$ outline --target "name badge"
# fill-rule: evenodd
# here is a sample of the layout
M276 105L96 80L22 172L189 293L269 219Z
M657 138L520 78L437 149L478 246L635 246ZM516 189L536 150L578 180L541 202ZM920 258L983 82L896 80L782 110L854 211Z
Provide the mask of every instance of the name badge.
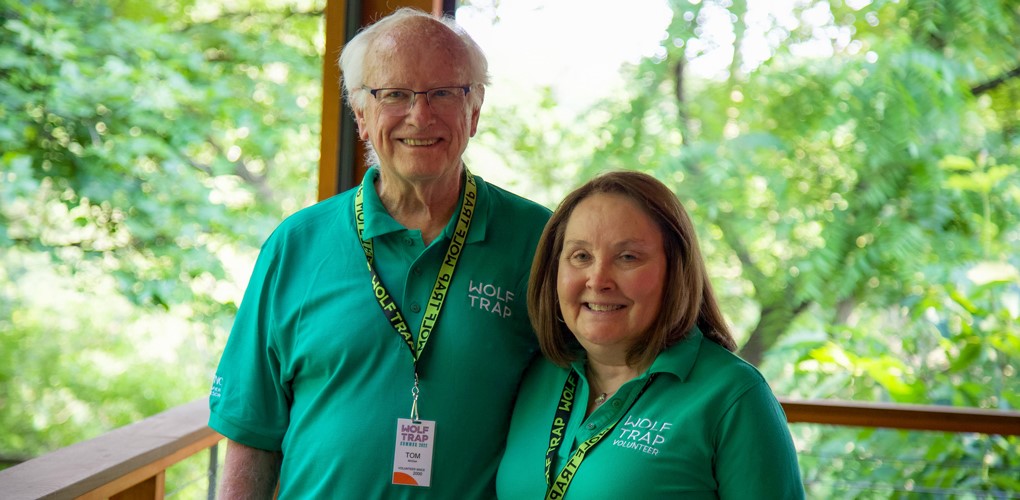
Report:
M399 484L424 487L430 487L435 433L435 421L398 418L393 471L393 484Z

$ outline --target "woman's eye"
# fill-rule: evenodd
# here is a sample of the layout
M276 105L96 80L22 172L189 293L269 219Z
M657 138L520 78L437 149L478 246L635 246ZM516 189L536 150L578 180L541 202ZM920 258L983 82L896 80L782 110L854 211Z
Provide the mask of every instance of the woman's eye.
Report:
M571 254L568 259L575 262L585 262L590 259L590 255L585 252L576 252Z

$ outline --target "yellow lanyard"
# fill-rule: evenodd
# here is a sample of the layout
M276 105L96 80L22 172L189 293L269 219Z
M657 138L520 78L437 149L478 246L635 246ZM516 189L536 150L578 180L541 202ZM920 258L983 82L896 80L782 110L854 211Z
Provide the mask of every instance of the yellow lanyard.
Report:
M364 228L363 188L359 187L355 199L355 211L358 234L366 259L375 296L384 313L397 333L401 335L411 350L417 380L417 362L434 328L444 303L457 264L463 249L476 204L477 188L474 178L469 172L465 171L466 182L464 198L454 233L449 244L423 317L416 346L406 321L380 279L374 267L374 251L371 239L366 241L363 236Z
M551 466L562 444L565 428L575 403L575 396L577 384L579 377L575 371L571 371L566 379L554 417L550 433L549 446L547 450L545 465L545 474L547 486L546 500L553 500L562 499L579 467L589 451L609 433L630 410L654 379L654 374L648 378L640 391L626 411L620 412L616 419L598 433L582 443L562 468L554 482L551 477Z

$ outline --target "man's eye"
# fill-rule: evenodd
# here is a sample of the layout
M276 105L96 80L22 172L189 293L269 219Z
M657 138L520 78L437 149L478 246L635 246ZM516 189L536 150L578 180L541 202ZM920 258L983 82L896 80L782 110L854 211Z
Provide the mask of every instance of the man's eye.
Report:
M407 91L400 89L395 89L391 90L387 90L382 93L381 98L388 100L403 100L407 99L409 94Z

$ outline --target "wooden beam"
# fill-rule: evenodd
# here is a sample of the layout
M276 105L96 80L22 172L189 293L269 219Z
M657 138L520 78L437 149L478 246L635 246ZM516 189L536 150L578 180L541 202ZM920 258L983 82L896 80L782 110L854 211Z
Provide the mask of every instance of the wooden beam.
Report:
M325 45L322 78L322 104L318 195L318 199L322 200L336 194L339 180L338 175L341 101L342 97L339 86L339 69L336 65L340 47L344 44L345 1L328 0L326 5L325 34Z
M155 476L147 479L131 487L109 497L110 500L163 500L165 496L165 471L161 471ZM105 496L97 497L98 498L105 498Z
M851 426L870 428L887 428L958 433L975 433L1020 436L1020 411L998 410L931 405L908 405L888 403L862 402L827 400L822 401L788 400L779 398L790 423L822 423L829 425Z

